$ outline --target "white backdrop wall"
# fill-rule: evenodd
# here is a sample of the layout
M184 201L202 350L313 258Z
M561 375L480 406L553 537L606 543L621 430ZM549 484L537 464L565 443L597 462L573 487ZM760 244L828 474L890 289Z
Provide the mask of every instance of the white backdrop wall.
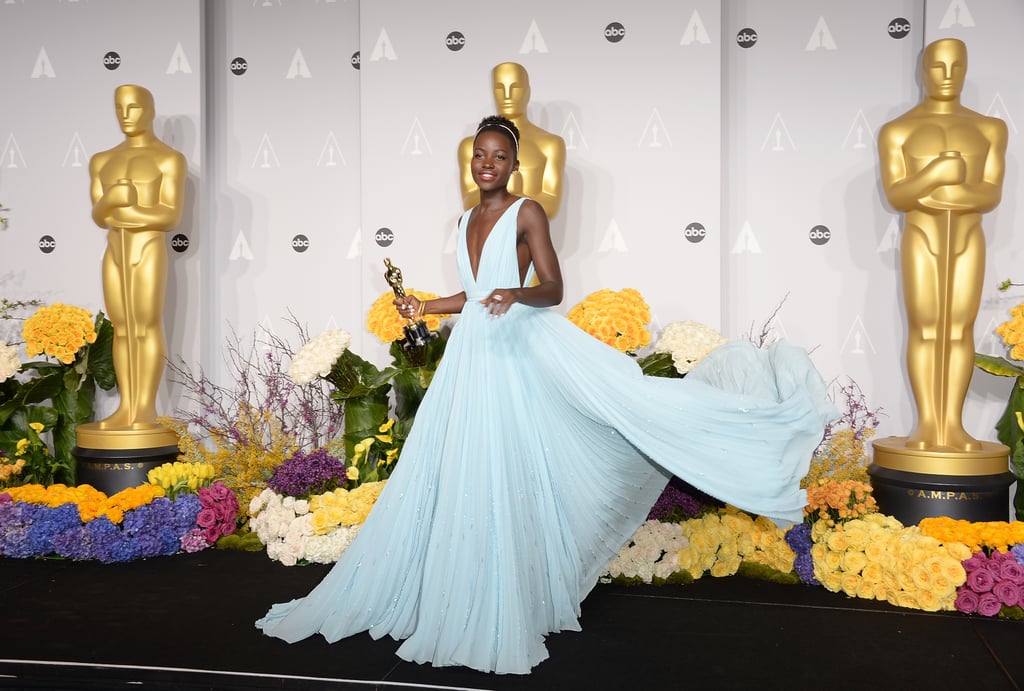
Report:
M1016 0L756 0L596 1L580 6L526 0L502 11L467 0L335 0L5 0L1 5L0 201L11 208L9 228L0 233L0 296L37 297L102 309L98 270L105 235L89 220L87 157L121 141L111 107L114 86L131 81L151 88L157 100L157 133L189 159L188 208L173 248L166 322L170 352L223 378L222 349L231 329L244 336L261 327L289 338L289 311L314 333L333 325L354 332L358 351L384 365L384 347L363 331L367 307L384 291L383 256L403 267L407 286L445 294L457 291L452 235L461 209L455 147L494 108L490 72L497 62L519 61L531 75L530 119L568 143L563 203L552 227L567 283L563 313L593 289L637 287L652 305L655 331L670 320L695 319L719 327L732 338L757 328L782 301L774 333L808 347L826 379L851 376L886 414L880 434L906 434L914 418L902 367L904 328L895 255L901 218L886 206L879 184L875 137L880 126L919 101L918 60L925 42L948 35L965 39L971 56L964 105L1007 120L1011 138L1003 203L985 219L990 249L985 299L976 332L979 350L1002 352L991 332L1023 293L998 294L994 286L1020 266L1021 143L1017 127L1024 105L1017 74L1024 50L1014 39L1024 25L1024 4ZM1010 382L978 373L965 412L970 431L989 439ZM163 396L173 406L179 393L167 386Z

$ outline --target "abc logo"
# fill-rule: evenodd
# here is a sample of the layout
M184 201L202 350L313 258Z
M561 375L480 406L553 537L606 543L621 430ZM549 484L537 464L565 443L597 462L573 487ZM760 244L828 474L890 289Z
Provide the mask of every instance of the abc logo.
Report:
M448 49L454 52L462 49L465 45L466 41L464 35L458 31L453 31L446 36L445 44Z
M170 243L171 247L175 252L182 253L188 249L189 245L189 240L187 236L179 233L173 236Z
M685 227L684 234L685 238L692 243L698 243L705 239L707 232L704 226L698 222L692 222Z
M291 239L291 246L294 251L300 253L306 252L310 245L308 238L302 234L298 234Z
M55 250L56 246L54 238L48 235L44 235L39 239L38 246L41 252L45 254L51 253Z
M910 22L906 19L899 16L891 21L888 26L888 33L891 38L897 39L901 39L907 36L911 30Z
M361 66L361 56L360 51L355 51L357 52L353 53L350 59L350 63L353 68L359 70Z
M816 225L809 231L809 238L813 244L821 246L828 243L831 238L831 232L825 225Z
M604 34L605 37L609 42L616 43L622 40L625 35L625 30L623 24L616 22L612 22L605 27Z
M383 247L388 247L393 243L395 235L389 228L381 227L375 234L374 238L378 246Z
M230 64L230 70L234 75L239 76L245 74L248 68L247 61L244 57L235 57Z
M744 48L749 48L754 46L759 38L756 31L751 28L744 28L737 34L736 38L738 45Z
M103 59L103 66L112 71L118 69L121 65L121 58L117 52L111 51L106 53Z

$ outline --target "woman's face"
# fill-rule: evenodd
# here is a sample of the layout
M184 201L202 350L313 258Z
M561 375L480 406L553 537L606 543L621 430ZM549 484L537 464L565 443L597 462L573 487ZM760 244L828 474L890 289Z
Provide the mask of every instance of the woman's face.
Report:
M511 175L518 167L512 142L509 137L495 131L485 130L476 137L471 168L474 181L482 191L505 188Z

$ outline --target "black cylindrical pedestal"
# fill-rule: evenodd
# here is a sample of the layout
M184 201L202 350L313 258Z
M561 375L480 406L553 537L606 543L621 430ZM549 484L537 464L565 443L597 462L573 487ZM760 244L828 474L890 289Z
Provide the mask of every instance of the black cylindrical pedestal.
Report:
M872 464L868 469L874 496L881 511L894 517L905 525L916 525L922 518L943 516L975 522L1009 521L1009 488L1016 479L1009 471L1000 474L966 476L917 473L891 469Z
M997 442L981 441L969 450L947 447L921 448L915 444L910 444L907 437L888 437L872 441L873 463L868 469L874 496L881 512L892 516L905 525L914 525L924 518L941 516L976 522L1009 520L1009 487L1016 481L1009 469L1009 448Z
M180 452L178 446L170 446L136 449L98 449L76 446L72 452L77 460L77 481L78 485L87 484L109 496L129 487L134 487L146 483L149 470L177 459Z

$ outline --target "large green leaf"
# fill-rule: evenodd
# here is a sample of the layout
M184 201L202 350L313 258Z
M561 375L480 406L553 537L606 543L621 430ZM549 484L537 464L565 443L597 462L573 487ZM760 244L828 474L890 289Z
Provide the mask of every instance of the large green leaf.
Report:
M682 376L676 368L671 354L667 353L652 353L637 360L644 375L651 376L669 378L681 378Z
M1024 368L1014 364L1002 357L998 357L977 353L975 355L975 362L976 366L985 371L997 376L1008 376L1017 377L1024 376Z
M58 413L53 407L41 405L32 405L18 407L6 420L0 429L0 446L9 456L13 456L14 449L20 439L29 437L29 424L34 422L42 424L45 430L52 429L58 422Z
M1024 520L1024 485L1024 440L1020 440L1015 447L1010 447L1014 449L1012 456L1012 466L1017 479L1017 487L1014 499L1014 505L1016 520L1020 521Z
M106 391L112 390L117 383L113 362L112 349L114 334L113 326L103 313L99 311L95 320L95 327L97 335L96 341L88 347L87 357L88 361L88 373L93 377L100 388Z

